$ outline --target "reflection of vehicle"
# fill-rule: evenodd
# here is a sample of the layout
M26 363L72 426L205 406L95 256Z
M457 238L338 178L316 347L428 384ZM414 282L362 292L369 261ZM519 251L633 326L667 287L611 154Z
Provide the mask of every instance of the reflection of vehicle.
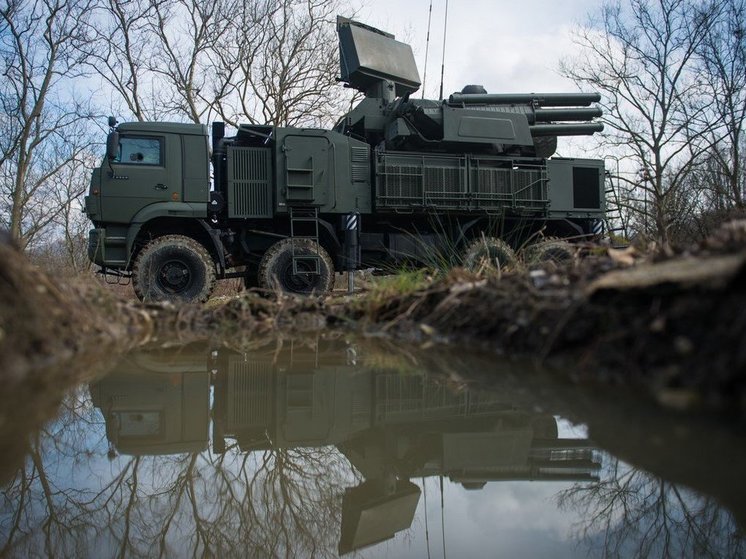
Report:
M167 354L139 353L93 387L94 403L105 415L109 440L120 452L136 454L195 452L208 448L207 432L211 417L213 451L224 453L227 439L235 440L242 452L335 445L364 478L364 482L344 493L340 553L382 540L411 525L421 490L408 480L425 476L446 476L468 489L479 489L490 481L511 479L540 480L592 480L598 467L586 440L560 439L554 417L519 408L508 393L466 390L454 393L446 384L423 372L402 372L388 368L354 364L352 348L331 344L316 350L295 347L278 352L242 354L223 350L211 353L201 345L181 349L172 361ZM214 387L212 410L208 407L210 378Z
M118 369L91 388L93 404L104 414L109 442L120 452L134 455L200 452L208 443L209 395L210 385L203 354L200 347L199 360L194 352L183 355L168 354L165 358L155 353L139 353L123 362Z
M592 234L605 215L603 161L586 159L553 158L558 136L594 134L604 126L590 121L602 113L590 105L600 100L599 94L488 94L479 86L469 86L443 100L413 99L421 83L411 48L385 32L340 17L339 22L341 80L365 96L332 130L242 124L233 137L226 137L223 123L213 123L211 155L205 125L156 122L111 123L106 159L93 173L85 210L95 226L90 232L89 257L106 272L131 275L139 298L200 300L208 297L216 278L243 277L248 285L270 286L276 280L284 290L304 293L331 289L334 270L377 266L403 260L421 261L435 249L466 250L475 239L498 235L516 246L544 226L551 236L574 237ZM214 190L210 192L210 161L214 177Z

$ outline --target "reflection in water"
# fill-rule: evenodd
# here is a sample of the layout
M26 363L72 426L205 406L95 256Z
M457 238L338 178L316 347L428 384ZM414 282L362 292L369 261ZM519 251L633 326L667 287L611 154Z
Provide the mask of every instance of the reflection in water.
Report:
M600 483L584 486L576 485L559 493L557 499L561 507L585 511L579 527L579 536L597 553L606 557L710 557L714 558L743 556L745 551L743 537L736 532L730 515L712 499L698 495L613 459L608 465L609 472ZM603 534L603 539L596 538L596 534Z
M423 479L448 479L474 497L492 481L541 480L560 483L559 504L577 515L582 537L593 547L602 542L608 554L659 556L688 550L687 541L706 551L740 551L741 539L729 536L733 526L728 514L708 501L608 458L602 470L599 453L586 439L560 437L556 420L516 389L466 389L447 361L425 357L427 373L414 356L375 351L371 345L319 340L312 344L287 344L266 350L239 352L198 344L178 349L135 353L99 383L69 396L62 415L36 438L30 458L2 494L1 524L5 554L66 556L93 555L150 556L156 555L271 556L328 556L348 553L409 532L422 501ZM666 534L676 544L660 543Z

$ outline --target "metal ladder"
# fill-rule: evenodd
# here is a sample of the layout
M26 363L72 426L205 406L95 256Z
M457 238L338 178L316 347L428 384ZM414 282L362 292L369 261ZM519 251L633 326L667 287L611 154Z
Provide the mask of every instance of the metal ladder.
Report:
M629 245L627 230L627 221L622 213L622 209L620 201L618 189L613 181L613 177L609 171L605 171L605 194L607 210L604 219L604 233L612 239L612 235L618 239L624 239L624 242L616 242L612 244L616 248L623 248Z
M319 234L318 211L317 206L289 206L290 222L290 237L291 241L293 274L303 273L320 275ZM304 253L298 240L312 240L315 245L315 254Z

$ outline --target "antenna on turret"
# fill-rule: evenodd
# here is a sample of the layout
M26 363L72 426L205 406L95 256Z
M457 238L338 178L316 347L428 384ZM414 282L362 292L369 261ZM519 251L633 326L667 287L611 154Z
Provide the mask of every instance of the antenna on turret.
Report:
M441 77L440 88L439 99L444 99L443 93L444 71L444 67L446 48L447 25L448 13L448 0L446 0L445 9L444 33L443 42L442 62L441 69Z
M432 17L432 0L430 2L427 28L426 47L423 80L421 94L421 98L424 99L425 92L426 86L426 80L428 60L429 47L430 37L431 21Z

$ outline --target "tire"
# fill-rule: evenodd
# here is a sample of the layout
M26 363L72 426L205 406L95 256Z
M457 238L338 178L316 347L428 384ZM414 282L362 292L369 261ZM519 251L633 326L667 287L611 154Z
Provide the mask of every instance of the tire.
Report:
M528 265L537 265L551 262L559 265L568 263L573 261L575 257L575 251L570 243L560 240L549 240L529 246L526 250L525 260Z
M293 240L288 238L277 242L268 249L262 257L259 265L258 274L259 285L264 288L274 290L278 289L284 292L307 295L314 294L327 294L333 289L335 278L334 266L330 256L320 245L309 239L297 239ZM293 274L293 243L295 243L297 256L319 256L319 274L309 272L305 273ZM311 270L312 262L300 260L298 264L299 269Z
M493 237L483 237L474 240L465 248L463 259L463 267L468 270L474 272L502 269L508 266L516 266L517 259L514 251L508 244L500 239Z
M215 267L214 262L208 251L199 243L192 238L180 235L166 235L153 240L144 247L137 256L133 270L133 287L138 298L143 301L167 301L183 303L204 302L209 298L215 283Z

